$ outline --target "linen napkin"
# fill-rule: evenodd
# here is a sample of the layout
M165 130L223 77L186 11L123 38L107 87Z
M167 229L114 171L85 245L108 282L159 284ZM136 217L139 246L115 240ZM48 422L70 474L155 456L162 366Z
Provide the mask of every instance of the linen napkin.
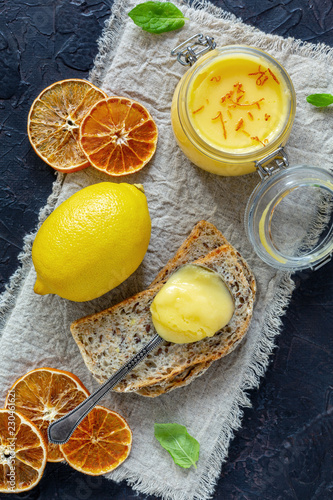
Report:
M144 185L152 221L152 235L148 251L140 268L122 285L100 298L90 302L74 303L55 296L37 296L33 291L35 272L29 256L34 235L27 236L20 269L15 273L1 301L2 335L0 341L2 360L0 367L2 404L8 389L16 379L33 368L47 366L68 370L76 374L92 392L98 385L86 368L69 329L73 320L110 306L145 288L176 250L198 220L205 219L214 223L247 260L257 279L258 293L252 323L245 339L234 352L218 361L201 377L188 386L154 399L144 398L134 394L109 394L102 403L125 416L133 432L133 446L129 458L107 478L117 481L125 480L140 492L158 495L171 500L205 500L211 496L223 462L227 457L230 440L241 424L242 408L251 404L246 391L258 385L269 361L293 287L290 275L266 266L254 253L245 235L243 219L246 203L259 178L256 173L245 177L225 178L204 172L190 163L177 146L172 133L170 121L170 104L175 87L186 69L170 56L170 51L181 42L199 32L213 37L219 46L231 44L247 44L266 50L284 65L293 80L297 97L297 111L294 126L286 148L291 164L302 163L328 168L332 166L333 139L330 126L331 110L316 110L306 103L305 96L316 91L327 92L333 79L333 50L323 45L315 46L263 33L206 2L183 3L179 5L188 20L184 29L156 36L145 32L133 24L127 14L138 2L130 0L117 0L99 43L99 53L89 79L110 95L121 95L141 101L151 113L159 128L159 140L155 157L141 172L116 181L90 168L67 176L59 175L47 204L41 212L40 222L58 205L76 191L90 184L105 181L140 183ZM185 426L201 444L198 468L182 469L174 464L171 458L154 437L154 422L177 422Z

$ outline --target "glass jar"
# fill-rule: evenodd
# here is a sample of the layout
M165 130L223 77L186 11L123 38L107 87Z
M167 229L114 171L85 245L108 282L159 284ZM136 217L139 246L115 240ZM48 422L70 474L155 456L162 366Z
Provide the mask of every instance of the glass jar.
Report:
M186 156L199 167L212 173L224 176L236 176L256 171L256 162L286 143L291 130L295 114L295 92L289 76L285 70L277 61L264 51L251 47L234 45L215 49L201 57L182 77L174 93L171 110L171 121L176 141ZM212 99L212 93L220 92L221 84L224 89L219 99ZM248 75L244 69L245 63L254 71ZM221 103L226 90L231 90L225 94L234 94ZM207 83L205 89L203 81L206 77ZM237 75L238 67L242 77ZM254 94L260 98L255 101ZM224 130L224 138L222 134L222 125ZM227 70L230 74L226 76Z
M249 240L257 254L264 262L278 269L295 271L310 268L316 270L331 259L333 251L333 176L329 171L316 167L301 165L286 167L285 163L278 161L278 165L269 169L252 193L248 201L245 213L245 229Z
M333 174L325 169L304 165L290 166L283 148L290 134L295 114L295 92L289 76L282 66L269 55L259 49L243 46L229 46L217 49L213 39L200 34L191 38L172 51L182 65L195 64L181 79L173 96L171 117L174 134L180 147L188 158L200 168L219 175L226 176L243 175L257 170L261 179L249 198L245 213L245 230L249 240L258 256L266 263L278 269L293 271L302 270L308 268L317 269L329 261L333 253ZM257 78L260 87L267 83L266 75L283 88L285 100L280 122L272 131L267 142L253 141L250 147L234 148L226 146L225 127L224 119L218 114L225 144L218 148L206 130L216 132L210 127L209 119L214 121L215 117L208 115L208 119L201 121L206 125L200 129L200 120L193 119L193 113L202 108L193 108L193 95L202 91L201 82L217 82L226 77L228 70L223 73L222 69L225 61L235 60L236 64L247 59L258 62L258 70L246 75ZM255 101L246 100L239 89L245 88L238 81L233 84L233 94L225 94L226 99L218 104L230 104L230 108L224 108L224 113L237 108L237 103L245 103L243 115L256 108ZM209 100L210 95L205 94L202 98ZM210 71L219 68L219 73ZM197 56L204 54L197 62Z

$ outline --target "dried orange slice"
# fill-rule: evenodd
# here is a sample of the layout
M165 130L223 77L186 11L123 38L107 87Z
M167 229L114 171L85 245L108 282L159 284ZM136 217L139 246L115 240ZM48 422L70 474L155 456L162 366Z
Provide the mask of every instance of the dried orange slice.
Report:
M41 479L47 460L47 445L42 434L36 426L28 419L18 412L7 409L0 409L0 492L9 493L18 493L29 490L35 486Z
M78 471L91 475L100 475L109 472L117 467L126 459L130 452L132 440L132 433L125 419L115 412L101 406L96 406L79 425L68 442L59 446L68 464Z
M130 174L138 171L146 165L155 152L158 135L157 127L150 114L144 106L133 100L122 97L109 97L94 105L82 121L80 128L80 142L82 150L93 167L112 176L120 176Z
M77 79L70 79L57 82L44 89L32 104L28 118L28 136L34 150L43 160L56 170L69 173L88 167L89 163L81 150L78 140L80 124L83 118L94 104L100 100L105 98L106 94L88 81Z
M64 415L80 404L89 395L88 391L79 379L72 373L51 368L39 368L29 372L17 380L11 388L6 398L5 407L9 407L11 398L15 396L15 409L29 419L39 428L48 444L48 461L53 463L65 460L57 444L48 443L47 433L47 429L50 423Z

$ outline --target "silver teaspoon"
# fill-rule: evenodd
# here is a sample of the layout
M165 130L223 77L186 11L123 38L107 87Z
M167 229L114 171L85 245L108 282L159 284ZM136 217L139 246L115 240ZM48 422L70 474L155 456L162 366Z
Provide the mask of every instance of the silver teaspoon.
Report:
M164 340L157 334L145 346L125 364L99 388L79 405L67 414L50 424L47 431L49 441L56 444L63 444L67 442L76 428L80 423L105 395L109 391L152 351L156 347Z

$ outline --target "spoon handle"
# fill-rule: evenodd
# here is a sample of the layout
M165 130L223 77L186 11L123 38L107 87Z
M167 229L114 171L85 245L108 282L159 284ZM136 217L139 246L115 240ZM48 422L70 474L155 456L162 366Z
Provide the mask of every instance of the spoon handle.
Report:
M78 425L103 397L110 390L150 353L153 349L159 345L163 340L157 333L148 344L147 344L100 387L79 405L67 414L50 424L47 431L49 441L56 444L63 444L67 442Z

